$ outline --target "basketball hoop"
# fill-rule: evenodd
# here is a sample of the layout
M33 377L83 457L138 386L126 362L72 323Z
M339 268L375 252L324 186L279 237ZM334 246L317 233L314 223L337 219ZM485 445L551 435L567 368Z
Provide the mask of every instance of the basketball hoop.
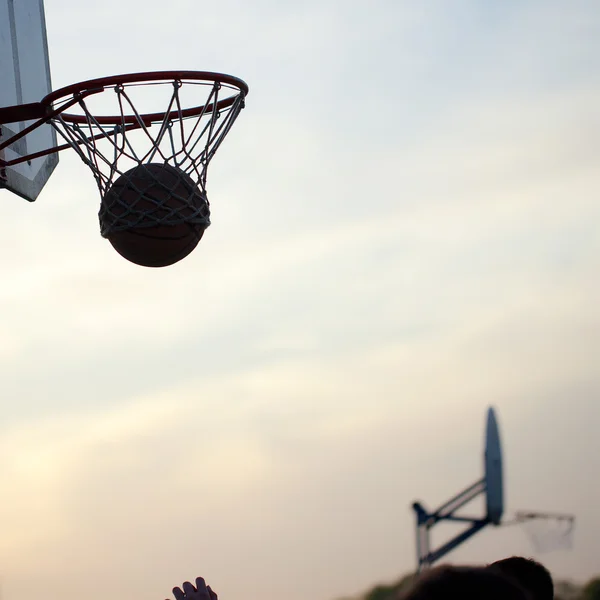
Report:
M54 128L64 143L11 161L0 161L0 177L3 168L71 148L92 171L103 201L99 213L101 235L105 237L136 227L172 226L183 221L205 229L210 223L209 205L206 195L206 182L208 165L231 128L243 107L248 88L245 82L235 77L218 73L191 71L166 71L120 75L81 82L52 92L38 103L0 108L0 123L36 120L11 138L0 142L0 151L14 144L33 130L47 123ZM119 194L107 194L115 181L140 165L161 164L178 169L194 182L205 202L196 201L190 213L190 203L173 204L172 195L164 194L149 207L137 210L135 214L119 205Z
M573 538L575 521L575 517L571 515L552 513L524 512L517 512L513 521L506 524L517 524L521 526L530 540L535 551L539 553L545 553L562 550L571 550L573 543Z

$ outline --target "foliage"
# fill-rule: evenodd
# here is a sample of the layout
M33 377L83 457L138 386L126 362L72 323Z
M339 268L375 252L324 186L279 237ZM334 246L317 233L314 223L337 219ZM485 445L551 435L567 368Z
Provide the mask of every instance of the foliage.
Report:
M362 600L391 600L397 598L400 592L408 586L412 581L415 575L416 574L411 573L406 575L394 583L386 585L377 585L364 595L362 596Z
M581 600L600 600L600 576L589 581L583 588L581 596Z
M579 600L581 597L581 586L578 585L570 581L564 580L560 580L555 582L555 600Z

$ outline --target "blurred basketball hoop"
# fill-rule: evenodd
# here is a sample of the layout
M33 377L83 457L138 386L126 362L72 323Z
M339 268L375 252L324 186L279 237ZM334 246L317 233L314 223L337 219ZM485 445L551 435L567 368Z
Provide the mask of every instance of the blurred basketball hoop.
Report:
M0 183L8 187L8 171L55 155L66 148L74 150L93 173L102 199L99 215L101 233L124 256L133 262L147 266L166 266L180 260L194 249L210 221L206 184L208 166L242 109L248 90L247 84L238 78L220 73L193 71L165 71L122 75L91 80L69 86L47 94L41 101L0 108L0 124L25 123L0 140ZM50 125L52 134L51 140L62 139L44 148L37 146L31 151L13 152L23 140ZM40 191L30 195L14 190L32 202Z
M487 412L486 420L483 467L483 477L432 511L426 509L422 502L414 502L412 506L416 518L417 566L419 571L427 568L489 525L498 526L521 524L537 553L570 549L572 544L575 518L571 515L555 513L527 512L519 512L510 520L503 520L504 508L504 485L502 449L497 418L494 409L490 407ZM440 522L454 522L460 525L467 525L459 533L435 549L431 549L430 534L431 529ZM460 509L481 495L485 497L485 514L477 516L457 514Z

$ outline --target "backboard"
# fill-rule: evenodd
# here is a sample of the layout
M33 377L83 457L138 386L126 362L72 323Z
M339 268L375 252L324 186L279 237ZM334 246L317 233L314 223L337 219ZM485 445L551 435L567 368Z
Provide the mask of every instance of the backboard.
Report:
M485 445L484 464L486 487L486 502L487 516L494 525L500 525L504 507L502 452L498 426L494 409L489 407L487 415L485 439Z
M0 107L38 102L51 91L50 71L43 0L0 0ZM5 172L0 171L0 187L4 187L29 201L36 199L58 163L58 153L6 167ZM51 125L42 125L1 152L0 159L11 161L23 156L56 146L56 133ZM11 123L0 125L0 137L8 137L24 129L32 121Z

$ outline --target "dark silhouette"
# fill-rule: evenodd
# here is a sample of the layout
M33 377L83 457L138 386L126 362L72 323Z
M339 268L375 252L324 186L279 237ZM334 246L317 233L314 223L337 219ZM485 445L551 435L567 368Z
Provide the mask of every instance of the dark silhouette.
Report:
M523 588L530 593L532 600L553 600L554 596L554 586L552 577L549 571L541 564L532 559L516 556L493 562L488 568L501 573L517 582Z
M192 583L188 582L183 583L182 588L176 587L173 590L173 594L176 600L217 600L217 595L210 587L206 585L205 580L201 577L197 577L195 587Z
M387 583L381 583L369 590L359 596L354 596L337 599L340 600L397 600L407 598L404 594L408 589L412 590L414 581L420 576L412 571L393 582ZM582 583L574 581L559 579L554 579L554 600L600 600L600 576L597 575L586 583ZM483 598L480 600L487 600Z
M400 593L399 600L530 600L529 594L515 581L505 576L499 571L486 567L466 567L442 566L430 570L420 575L409 589Z

